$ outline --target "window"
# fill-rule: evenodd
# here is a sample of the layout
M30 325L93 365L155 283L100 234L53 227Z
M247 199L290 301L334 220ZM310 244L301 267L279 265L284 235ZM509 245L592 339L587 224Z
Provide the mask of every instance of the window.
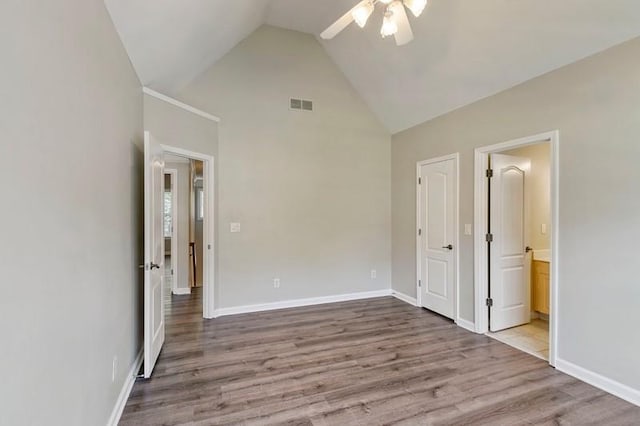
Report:
M165 191L164 194L164 237L168 238L172 237L173 224L172 223L172 195L171 191Z
M203 188L197 188L197 201L198 205L196 210L197 212L197 220L201 221L204 217L204 193Z

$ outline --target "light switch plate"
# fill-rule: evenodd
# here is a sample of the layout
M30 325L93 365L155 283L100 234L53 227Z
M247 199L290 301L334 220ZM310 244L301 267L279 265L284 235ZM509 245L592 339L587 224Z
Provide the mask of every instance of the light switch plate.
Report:
M230 232L233 233L237 233L241 231L241 224L239 223L230 223Z
M464 234L467 235L472 235L472 225L470 224L465 224L464 227Z
M547 225L545 224L541 224L541 231L542 235L546 235L547 233Z

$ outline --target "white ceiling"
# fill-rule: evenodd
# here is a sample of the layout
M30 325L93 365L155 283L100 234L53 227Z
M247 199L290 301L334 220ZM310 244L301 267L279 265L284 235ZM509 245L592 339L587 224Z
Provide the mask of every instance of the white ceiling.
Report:
M137 73L143 85L165 92L172 93L185 85L215 62L262 24L269 0L119 0L105 0L106 5Z
M410 17L415 37L414 42L402 47L396 46L392 38L382 40L378 34L382 13L378 10L364 31L352 25L334 39L321 42L326 50L370 107L391 132L399 131L640 35L640 0L431 0L425 12L419 19ZM264 23L317 35L354 4L358 0L105 0L111 15L143 84L172 95Z

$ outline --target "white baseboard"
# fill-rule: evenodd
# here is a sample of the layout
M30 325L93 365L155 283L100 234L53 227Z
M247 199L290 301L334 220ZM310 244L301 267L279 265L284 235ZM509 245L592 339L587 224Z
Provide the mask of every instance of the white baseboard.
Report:
M632 388L628 386L577 365L562 359L556 358L556 369L583 381L607 392L640 407L640 390Z
M392 294L390 289L329 296L283 301L263 304L249 305L217 309L214 316L217 317L240 314L298 307L355 300L389 296Z
M190 287L188 288L177 288L172 290L172 293L175 295L186 295L191 294L191 289Z
M475 333L476 331L475 325L473 322L459 318L454 322L458 325L458 326L467 330Z
M407 295L401 292L395 291L397 290L392 290L391 295L396 298L409 304L413 306L417 306L417 302L416 298Z
M109 426L117 426L123 412L132 389L135 382L136 375L140 369L143 362L143 349L141 349L137 356L126 377L124 383L117 400L107 424Z

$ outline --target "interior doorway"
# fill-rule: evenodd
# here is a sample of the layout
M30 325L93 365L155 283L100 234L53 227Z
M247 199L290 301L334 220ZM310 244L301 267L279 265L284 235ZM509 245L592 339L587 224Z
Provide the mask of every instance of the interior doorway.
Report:
M174 282L171 293L178 296L197 293L202 300L204 318L213 318L213 269L214 265L213 252L213 204L214 200L213 179L213 159L205 155L162 144L164 156L165 174L175 170L175 181L171 189L171 198L174 204L172 209L174 216L173 226L175 253L170 260L176 264L172 277Z
M203 274L204 240L203 230L204 218L204 178L203 174L204 168L204 162L197 160L191 160L190 199L190 221L189 225L190 245L190 254L191 258L190 267L190 277L192 287L199 288L203 286Z
M165 294L179 294L178 280L173 278L180 276L180 272L178 260L178 241L180 236L178 225L179 221L178 206L180 181L178 177L178 169L168 167L169 163L165 158L165 171L163 209L163 215L165 266Z
M475 193L476 248L476 325L478 331L554 364L557 350L557 259L558 131L476 149Z
M166 294L181 295L189 294L195 289L202 289L204 281L204 233L203 227L205 214L204 203L204 161L168 153L164 155L165 167L165 202L164 206L165 250L165 264L167 271L167 280L172 282L173 286L165 285L170 291Z

